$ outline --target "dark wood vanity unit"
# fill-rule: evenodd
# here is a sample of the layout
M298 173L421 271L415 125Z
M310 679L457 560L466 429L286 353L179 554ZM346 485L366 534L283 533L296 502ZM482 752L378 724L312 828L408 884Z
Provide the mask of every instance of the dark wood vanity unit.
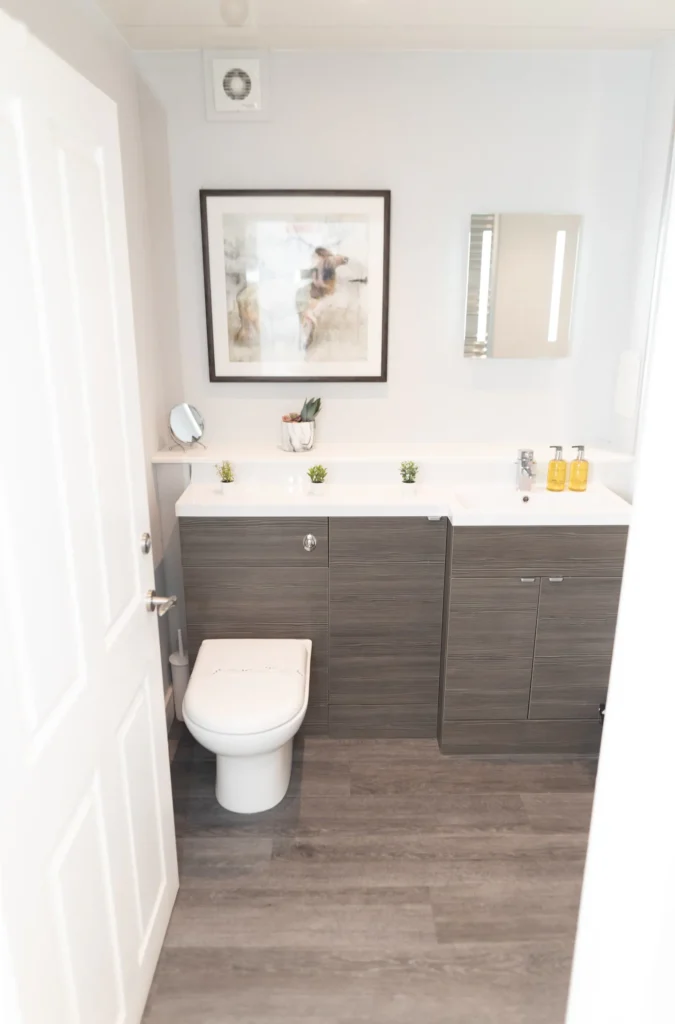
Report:
M438 737L442 751L455 754L596 753L600 739L598 707L604 700L609 672L627 531L627 527L451 527L446 518L408 517L264 518L182 517L180 527L190 657L194 660L201 641L208 638L307 637L313 641L309 708L303 731L341 737Z
M313 640L309 708L302 731L342 737L431 737L436 736L448 519L406 518L336 518L330 519L269 518L187 518L179 519L190 657L194 660L201 641L208 638L299 637Z
M599 706L604 702L608 684L628 527L457 527L452 532L449 583L446 599L446 640L439 719L439 745L446 754L594 754L599 748L601 733Z

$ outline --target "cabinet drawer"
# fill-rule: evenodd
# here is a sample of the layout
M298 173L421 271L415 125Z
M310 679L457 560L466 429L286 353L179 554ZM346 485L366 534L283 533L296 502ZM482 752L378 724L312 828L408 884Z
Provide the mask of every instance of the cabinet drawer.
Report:
M507 575L532 576L583 576L620 577L622 573L628 528L623 526L577 527L456 527L453 531L453 575L474 577Z
M331 518L330 525L330 566L349 564L361 565L374 564L428 562L445 563L447 519L430 520L425 517L380 517L352 518Z
M511 658L495 657L491 658L453 658L447 662L444 702L444 720L523 720L527 719L532 669L532 658Z
M620 579L596 579L564 577L560 582L552 582L546 578L542 579L535 651L536 658L577 657L581 656L610 658L613 647L621 585Z
M535 658L533 670L529 714L529 719L591 719L597 721L599 705L605 702L608 687L611 664L611 657L589 659L569 657L559 658Z
M180 521L180 535L183 566L291 566L328 565L328 522L326 518L232 518L182 517ZM303 539L310 534L316 538L316 547L308 553L303 546Z
M447 642L447 659L487 656L499 658L531 658L533 652L539 590L539 580L524 582L519 578L491 579L453 579L451 584Z

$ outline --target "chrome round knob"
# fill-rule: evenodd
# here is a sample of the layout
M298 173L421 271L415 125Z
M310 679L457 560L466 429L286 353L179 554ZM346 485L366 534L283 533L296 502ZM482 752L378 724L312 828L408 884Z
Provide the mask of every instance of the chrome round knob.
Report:
M307 534L303 539L303 547L306 552L310 552L314 550L317 545L317 541L315 536L311 534Z

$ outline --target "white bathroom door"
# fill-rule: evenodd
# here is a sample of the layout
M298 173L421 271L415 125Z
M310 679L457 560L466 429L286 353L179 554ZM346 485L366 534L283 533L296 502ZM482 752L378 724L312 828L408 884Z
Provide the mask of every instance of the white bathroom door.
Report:
M10 999L20 1024L138 1024L178 888L157 615L146 612L144 597L153 584L152 556L141 552L141 536L148 523L116 105L0 11L0 632L0 710L3 736L0 748L0 973L8 1004L0 1006L0 1020L11 1020Z

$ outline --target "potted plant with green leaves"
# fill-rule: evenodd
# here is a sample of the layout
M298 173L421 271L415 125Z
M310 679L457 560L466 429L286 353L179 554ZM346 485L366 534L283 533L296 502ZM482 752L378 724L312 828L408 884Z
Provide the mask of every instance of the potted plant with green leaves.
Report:
M232 466L229 461L223 461L215 466L221 486L221 490L225 493L226 486L234 482L234 474Z
M310 480L309 493L316 495L321 494L325 485L325 481L327 474L327 469L323 466L319 464L308 469L307 474Z
M420 467L412 461L403 461L400 466L400 472L403 488L406 493L414 493L416 484L416 477Z
M321 398L316 398L306 399L300 412L287 414L282 417L281 432L281 447L284 451L297 452L309 451L313 448L315 440L315 425L316 417L321 409Z

